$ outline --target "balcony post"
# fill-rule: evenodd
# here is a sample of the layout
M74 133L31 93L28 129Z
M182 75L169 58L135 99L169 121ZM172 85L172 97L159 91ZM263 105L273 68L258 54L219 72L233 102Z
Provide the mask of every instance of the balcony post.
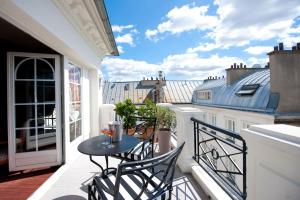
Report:
M191 172L191 169L192 165L196 164L193 160L192 158L194 154L194 125L192 121L191 122L191 117L198 118L196 119L202 120L202 114L203 112L199 109L191 107L178 107L173 109L176 113L177 131L177 144L182 144L180 143L185 142L185 145L178 160L178 165L182 172L187 173L187 172Z

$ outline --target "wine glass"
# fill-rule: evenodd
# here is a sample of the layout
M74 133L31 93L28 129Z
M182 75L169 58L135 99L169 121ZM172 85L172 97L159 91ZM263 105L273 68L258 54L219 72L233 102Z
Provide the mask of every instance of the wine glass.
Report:
M107 136L111 137L110 138L110 143L105 147L109 148L113 148L115 146L112 142L112 138L114 134L114 130L110 130L107 132Z

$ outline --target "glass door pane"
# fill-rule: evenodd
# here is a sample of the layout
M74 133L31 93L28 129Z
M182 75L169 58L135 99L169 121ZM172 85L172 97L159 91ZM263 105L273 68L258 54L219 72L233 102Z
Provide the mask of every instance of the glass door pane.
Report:
M15 90L14 92L15 100L14 104L15 108L15 145L17 153L26 152L39 151L51 149L56 149L56 109L55 86L55 58L51 59L15 57L15 75L14 73L15 81L14 80Z

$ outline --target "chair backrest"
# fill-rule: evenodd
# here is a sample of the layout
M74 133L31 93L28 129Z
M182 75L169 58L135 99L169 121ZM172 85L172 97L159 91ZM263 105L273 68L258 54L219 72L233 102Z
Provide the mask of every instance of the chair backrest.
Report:
M153 158L140 161L128 162L120 164L119 165L117 170L115 186L115 190L114 199L118 199L121 179L122 175L132 175L137 177L140 179L141 189L137 195L134 199L140 199L141 195L146 194L150 199L154 199L164 194L169 190L171 190L173 181L176 164L177 159L181 152L185 143L182 143L181 145L169 152L163 155ZM149 190L148 187L150 183L153 189Z

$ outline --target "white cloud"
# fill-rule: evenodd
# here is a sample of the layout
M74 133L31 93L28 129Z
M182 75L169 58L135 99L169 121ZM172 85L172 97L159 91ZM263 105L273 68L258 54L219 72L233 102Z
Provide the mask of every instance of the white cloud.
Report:
M271 46L251 46L244 50L244 52L246 52L252 55L259 55L268 53L272 51L273 49L273 47Z
M123 54L124 52L124 50L122 46L118 45L117 47L120 54Z
M187 53L193 53L201 51L204 52L211 51L215 49L220 48L221 46L220 44L210 43L201 43L197 46L192 48L188 48L187 51Z
M158 33L158 31L156 30L148 30L150 29L146 30L145 34L147 39L155 41L155 42L159 40L158 39L156 36Z
M201 6L197 7L195 6L185 5L179 8L175 7L169 11L166 16L167 20L159 24L156 29L151 29L153 30L148 29L145 34L148 39L157 40L157 35L160 33L170 32L172 34L177 34L185 31L198 30L206 30L214 28L218 24L218 20L216 16L207 15L208 6Z
M217 54L206 57L201 57L195 53L186 53L184 54L170 55L164 59L161 65L168 75L177 76L186 79L203 79L210 75L215 76L219 76L224 73L224 69L228 68L231 65L235 62L239 63L244 62L242 59L235 57L226 57L228 56L221 57Z
M112 31L115 32L119 32L120 33L124 30L128 29L132 29L134 26L130 24L131 25L124 25L126 26L118 25L112 25Z
M108 79L111 81L125 81L140 80L145 76L156 76L157 72L160 70L160 66L155 64L151 64L145 61L134 60L132 59L110 58L105 58L102 63L103 67L108 71Z
M133 35L130 33L126 33L128 34L125 34L121 36L120 35L115 38L116 42L119 43L126 43L130 45L131 46L135 46L134 42L133 41Z
M105 69L108 73L108 79L111 81L119 81L140 80L144 77L157 76L157 72L160 70L163 70L167 77L170 76L177 77L180 79L203 79L209 76L220 76L225 73L223 71L235 62L237 63L244 62L242 59L235 57L220 56L216 54L208 57L201 57L196 53L185 53L183 54L170 55L163 59L160 64L152 64L145 61L134 60L132 59L110 58L106 58L102 63Z
M262 66L260 67L265 67L265 66L269 61L269 59L267 58L261 58L251 57L247 59L248 67L252 67L254 64L258 64Z
M284 34L289 29L300 12L300 7L299 0L291 0L283 2L280 0L265 1L257 0L246 1L234 0L226 0L218 1L220 0L214 2L218 7L217 11L220 21L214 30L208 34L217 43L219 43L225 46L240 46L248 44L252 41L255 40L261 41L279 37Z

